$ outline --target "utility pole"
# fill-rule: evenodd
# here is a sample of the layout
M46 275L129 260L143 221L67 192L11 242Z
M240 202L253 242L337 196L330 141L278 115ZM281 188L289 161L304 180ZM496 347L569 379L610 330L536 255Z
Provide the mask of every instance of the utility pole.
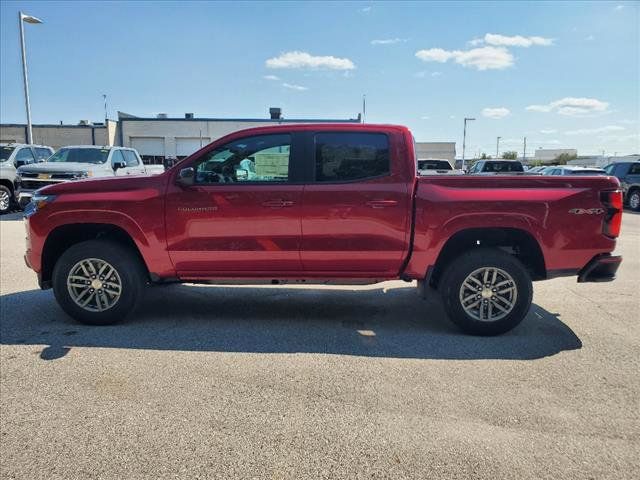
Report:
M499 144L501 138L503 138L499 136L497 137L496 150L496 159L499 158Z
M105 123L108 117L107 100L107 95L105 94L103 94L104 108L104 113Z
M462 160L461 169L464 170L465 168L465 161L466 141L466 132L467 122L470 121L474 121L475 119L476 118L471 118L465 117L464 120L463 137L463 141Z
M363 113L362 118L362 123L365 123L366 121L366 94L363 94L363 102L362 109Z
M526 161L526 142L527 138L525 137L524 136L523 153L523 161Z

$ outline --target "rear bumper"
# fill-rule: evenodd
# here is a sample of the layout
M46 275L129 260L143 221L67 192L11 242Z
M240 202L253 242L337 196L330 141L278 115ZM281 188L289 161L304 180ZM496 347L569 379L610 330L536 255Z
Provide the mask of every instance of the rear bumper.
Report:
M622 256L613 256L609 254L601 254L594 257L586 266L582 268L578 274L578 283L591 282L605 282L614 280L618 269L622 261Z

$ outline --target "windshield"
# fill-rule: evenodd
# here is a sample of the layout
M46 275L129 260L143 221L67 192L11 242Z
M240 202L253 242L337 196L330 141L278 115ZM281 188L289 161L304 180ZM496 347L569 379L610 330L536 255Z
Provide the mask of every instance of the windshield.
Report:
M15 148L16 147L9 147L5 146L0 148L0 161L6 161L11 155Z
M603 170L595 169L586 169L582 170L569 170L568 173L572 175L604 175L607 173Z
M450 170L452 169L451 165L448 161L444 160L418 160L418 170Z
M500 161L498 162L486 162L483 171L486 172L523 172L524 170L522 164L519 162L504 162Z
M109 149L85 148L63 148L59 150L46 161L51 162L72 162L98 164L105 163L109 154Z

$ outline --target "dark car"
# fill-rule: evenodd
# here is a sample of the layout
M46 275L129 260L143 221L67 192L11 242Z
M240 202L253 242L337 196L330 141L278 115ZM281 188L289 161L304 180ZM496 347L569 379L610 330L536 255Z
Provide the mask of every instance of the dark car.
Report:
M473 174L507 174L522 173L524 172L524 168L521 162L516 160L480 160L472 166L468 173Z
M632 210L639 211L640 209L640 160L636 161L630 162L617 162L609 165L604 168L604 171L609 175L617 177L620 181L624 194L624 201Z

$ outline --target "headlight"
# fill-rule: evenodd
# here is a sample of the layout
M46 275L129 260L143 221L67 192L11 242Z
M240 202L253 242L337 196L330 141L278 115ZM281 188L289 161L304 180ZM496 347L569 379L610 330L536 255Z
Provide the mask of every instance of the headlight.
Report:
M55 200L56 196L54 195L45 195L36 193L32 197L30 203L25 207L24 212L24 216L28 218L44 208L49 204Z
M75 173L74 178L75 179L83 179L94 176L92 171L85 171L83 172L79 172Z

